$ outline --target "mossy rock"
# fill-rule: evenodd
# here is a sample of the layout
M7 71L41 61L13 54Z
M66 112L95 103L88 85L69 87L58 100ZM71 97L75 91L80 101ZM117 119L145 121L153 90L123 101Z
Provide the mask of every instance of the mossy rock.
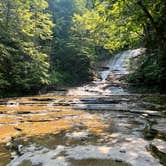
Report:
M159 150L157 147L152 144L150 144L150 148L152 152L152 154L160 160L160 163L164 165L165 166L166 166L166 154L160 151Z

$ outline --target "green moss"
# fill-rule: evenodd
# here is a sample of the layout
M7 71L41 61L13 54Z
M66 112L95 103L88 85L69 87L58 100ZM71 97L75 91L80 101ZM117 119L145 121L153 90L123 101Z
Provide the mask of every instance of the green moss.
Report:
M151 140L155 138L156 136L157 138L158 131L157 131L153 129L152 130L152 125L157 123L155 122L157 121L151 121L148 119L147 118L147 123L143 131L144 137L149 140Z
M165 166L166 166L166 154L158 150L158 148L157 148L151 144L150 147L150 148L152 152L153 156L157 157L160 161L162 165L163 164Z

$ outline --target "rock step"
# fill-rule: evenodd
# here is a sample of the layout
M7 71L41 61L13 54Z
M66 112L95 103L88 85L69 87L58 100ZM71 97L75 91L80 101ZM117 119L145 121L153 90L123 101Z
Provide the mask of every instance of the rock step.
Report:
M72 108L79 110L93 110L108 111L124 111L128 112L135 113L145 114L153 116L159 116L161 115L160 112L151 110L146 110L142 108L143 109L138 108L138 109L134 106L136 105L122 104L76 104L72 106L74 107Z
M166 142L160 139L154 139L151 143L151 145L156 147L160 152L165 153L166 156Z
M71 95L66 96L62 96L58 97L54 96L49 97L47 96L41 96L40 98L34 97L25 98L25 100L22 100L22 98L17 98L13 100L9 99L1 99L0 102L0 106L13 105L17 105L17 104L21 105L25 105L27 104L32 105L39 104L43 105L51 103L58 104L58 103L63 104L72 103L76 103L81 101L82 102L111 102L109 103L116 102L124 101L126 102L139 101L137 100L142 101L143 98L146 97L156 97L156 95L148 94L140 95L142 94L126 94L122 95L87 95L79 96L81 95L69 96Z
M159 158L161 164L163 164L165 166L166 164L166 142L162 140L158 139L154 139L151 143L150 146L150 150L151 150L153 155L158 158Z
M152 127L152 129L157 131L158 133L158 135L159 133L161 137L166 138L166 117L165 119L162 115L163 118L156 119L156 123L152 125L151 129Z

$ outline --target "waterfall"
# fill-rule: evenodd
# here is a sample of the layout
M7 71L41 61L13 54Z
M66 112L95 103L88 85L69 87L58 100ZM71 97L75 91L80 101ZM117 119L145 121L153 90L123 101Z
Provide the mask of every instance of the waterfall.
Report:
M123 51L123 52L116 55L115 56L109 63L109 70L101 71L100 74L102 81L105 81L110 73L113 72L118 72L120 74L126 74L128 73L127 68L127 60L129 60L129 58L134 57L140 54L146 50L144 48L140 48L138 49Z

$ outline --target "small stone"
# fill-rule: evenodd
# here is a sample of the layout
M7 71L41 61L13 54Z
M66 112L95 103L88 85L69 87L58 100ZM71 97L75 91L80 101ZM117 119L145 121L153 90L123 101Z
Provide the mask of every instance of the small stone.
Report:
M85 138L82 138L79 140L84 141L85 141Z
M124 150L120 150L120 153L126 153L126 151Z
M148 114L141 114L145 117L148 117Z
M18 151L21 152L23 147L23 145L18 145Z
M11 146L12 148L12 143L11 142L7 142L6 145L6 147L10 148Z
M15 127L13 128L18 131L22 131L22 129Z
M116 159L115 162L121 162L119 163L124 162L122 160L118 159Z
M16 152L11 152L11 157L14 158L18 155L17 154Z

